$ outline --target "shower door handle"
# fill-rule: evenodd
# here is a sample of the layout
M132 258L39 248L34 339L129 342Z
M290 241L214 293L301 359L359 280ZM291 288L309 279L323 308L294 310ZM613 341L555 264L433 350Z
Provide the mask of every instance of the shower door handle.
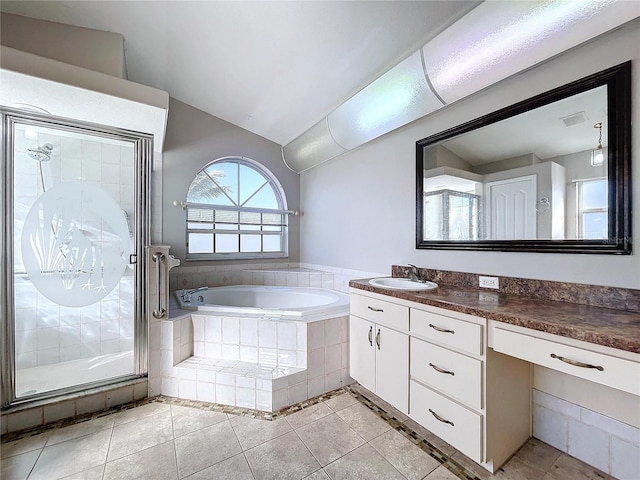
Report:
M162 286L161 275L163 275L166 270L161 267L161 263L164 263L165 257L164 253L159 252L153 254L152 258L155 264L156 281L157 291L157 308L152 313L155 319L159 319L164 318L166 314L166 308L163 308Z

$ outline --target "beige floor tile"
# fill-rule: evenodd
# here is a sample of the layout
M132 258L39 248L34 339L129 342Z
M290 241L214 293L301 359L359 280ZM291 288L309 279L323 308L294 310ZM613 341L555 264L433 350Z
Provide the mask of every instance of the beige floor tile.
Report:
M244 455L243 454L239 454L187 477L183 480L254 480L254 477Z
M4 458L0 463L0 478L3 480L25 480L28 476L37 460L41 452L39 449Z
M4 443L0 445L0 458L3 459L28 452L34 450L42 449L45 445L50 433L46 431L46 433L31 436L10 442Z
M325 405L326 405L335 412L344 408L346 408L356 403L359 403L358 400L348 393L344 393L330 399L324 401Z
M301 410L285 417L293 429L296 429L313 422L330 414L333 413L331 409L321 402Z
M354 480L358 479L367 480L373 479L398 480L404 480L405 477L402 475L370 445L362 445L362 446L326 466L325 470L332 480Z
M530 465L545 471L549 470L556 461L562 452L559 450L543 442L532 437L516 454L521 460Z
M541 480L545 474L545 470L530 465L522 460L518 457L514 456L494 474L492 478L498 480Z
M460 452L456 452L451 458L457 463L467 469L478 477L482 480L487 480L492 478L492 474L481 466L464 455Z
M390 430L369 442L369 444L374 448L401 473L410 480L420 480L441 465L439 462L395 430Z
M173 435L172 422L170 410L150 416L146 416L114 427L108 455L108 461L110 461L168 441L173 439Z
M322 418L295 431L323 467L344 455L365 443L365 441L339 417L334 413Z
M611 477L605 473L575 458L565 454L561 453L557 460L548 471L547 479L548 478L555 480L599 480L610 479Z
M179 478L190 475L241 453L241 447L228 420L182 436L175 439L175 445Z
M320 469L304 478L304 480L330 480L330 477L325 473L324 469Z
M264 443L244 453L256 479L261 480L298 480L316 471L321 467L294 431L286 434Z
M106 459L112 430L102 430L102 431L45 447L37 461L29 480L50 480L74 474L103 464Z
M177 437L227 420L229 418L224 413L201 410L194 408L172 405L171 408L174 436Z
M338 416L362 437L365 441L369 441L377 437L387 431L391 429L390 425L367 407L359 402L336 412Z
M175 449L173 439L165 443L151 447L130 455L108 462L105 467L103 480L145 480L149 479L158 480L177 480L177 473Z
M166 404L153 402L119 412L116 414L115 425L131 422L145 417L168 411L170 410L170 405Z
M247 450L272 439L282 435L292 430L292 428L285 418L282 418L271 421L246 417L242 416L237 416L230 420L232 426L243 450Z
M425 480L459 480L459 478L455 475L443 465L442 465L436 469L425 478Z
M47 442L47 446L94 433L102 430L111 429L114 424L115 415L108 415L106 416L97 418L58 429L52 431Z
M99 465L99 466L73 474L69 476L64 477L59 480L103 480L103 476L105 465Z

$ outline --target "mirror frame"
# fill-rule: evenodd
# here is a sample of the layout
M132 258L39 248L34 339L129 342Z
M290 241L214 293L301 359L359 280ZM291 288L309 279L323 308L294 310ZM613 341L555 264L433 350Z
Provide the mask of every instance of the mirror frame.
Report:
M631 228L631 61L618 65L517 103L431 136L416 141L416 249L426 249L505 251L556 253L630 254L632 245ZM561 240L480 240L472 241L422 240L423 224L423 154L425 147L543 106L603 85L607 85L608 147L608 204L609 238L605 240L571 239Z

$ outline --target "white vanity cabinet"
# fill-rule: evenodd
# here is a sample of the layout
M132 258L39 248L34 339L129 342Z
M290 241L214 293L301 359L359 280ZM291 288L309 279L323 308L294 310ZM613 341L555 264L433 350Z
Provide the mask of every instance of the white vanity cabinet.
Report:
M409 308L387 300L379 295L362 292L368 295L351 293L350 335L350 376L362 385L404 413L408 413L409 393L409 338L408 334L409 318Z

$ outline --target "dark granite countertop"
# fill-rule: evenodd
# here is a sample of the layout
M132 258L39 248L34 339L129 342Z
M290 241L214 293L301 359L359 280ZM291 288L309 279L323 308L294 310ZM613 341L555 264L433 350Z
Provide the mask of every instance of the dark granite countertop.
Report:
M455 286L441 285L436 290L422 291L393 290L375 287L369 284L367 279L350 281L349 285L354 288L418 303L483 317L489 319L596 344L636 353L640 353L640 313L628 311L556 301L535 299Z

